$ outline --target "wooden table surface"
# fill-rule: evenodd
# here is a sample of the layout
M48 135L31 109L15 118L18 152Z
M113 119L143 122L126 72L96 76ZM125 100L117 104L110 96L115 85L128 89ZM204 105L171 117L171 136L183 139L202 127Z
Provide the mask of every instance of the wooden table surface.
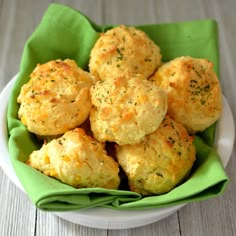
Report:
M60 218L51 213L44 212L35 208L27 196L12 183L0 167L0 236L47 236L78 235L107 235L111 236L126 235L144 236L159 235L204 236L208 235L221 236L236 236L236 164L235 153L234 150L226 170L230 181L224 194L216 198L187 205L174 214L158 222L138 228L118 230L95 229L71 223ZM155 0L62 0L57 2L73 7L81 11L94 21L100 24L108 23L112 24L123 23L132 25L190 20L212 18L216 19L219 25L219 42L220 46L221 78L223 92L232 110L234 117L236 117L236 95L235 91L236 85L236 47L235 43L236 33L236 0L230 0ZM0 0L0 92L11 78L18 72L23 46L25 42L37 26L42 16L50 3L55 1L46 0Z

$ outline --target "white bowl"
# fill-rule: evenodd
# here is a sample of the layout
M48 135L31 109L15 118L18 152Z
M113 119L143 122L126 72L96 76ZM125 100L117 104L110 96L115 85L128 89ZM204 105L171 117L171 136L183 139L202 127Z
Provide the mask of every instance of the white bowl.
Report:
M54 212L52 213L68 221L89 227L104 229L119 229L139 227L158 221L174 213L184 205L177 205L177 206L159 209L147 210L115 210L99 207L77 211L63 212ZM3 90L0 95L1 106L0 107L0 151L1 155L0 164L3 170L13 183L23 191L24 190L14 171L10 161L8 150L8 137L6 116L8 104L8 100L16 77L16 75L7 85ZM224 166L226 166L230 158L234 142L234 122L231 110L225 98L223 98L223 107L224 107L222 116L217 126L215 143L215 147L220 155Z

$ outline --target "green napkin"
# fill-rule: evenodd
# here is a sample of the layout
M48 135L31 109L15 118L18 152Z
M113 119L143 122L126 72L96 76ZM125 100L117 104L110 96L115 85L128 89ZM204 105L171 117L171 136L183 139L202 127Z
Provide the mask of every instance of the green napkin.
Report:
M36 170L28 166L24 163L28 158L30 153L34 150L41 148L34 135L30 134L17 118L18 106L16 99L20 91L21 86L29 80L29 76L37 63L42 63L59 58L63 59L68 58L74 59L80 67L87 69L90 51L99 36L99 33L113 27L108 25L99 26L92 22L85 16L81 13L68 7L58 4L51 4L43 17L41 22L34 32L25 44L21 61L19 74L10 97L9 106L7 117L9 134L9 152L13 167L31 201L39 208L52 211L61 211L86 208L90 207L99 206L108 207L116 209L144 209L158 207L163 207L206 199L219 195L224 191L226 184L228 180L218 154L211 146L214 140L215 124L201 135L202 138L196 136L194 142L197 149L197 159L191 177L185 182L166 194L158 196L144 197L134 192L122 190L108 190L100 188L87 188L76 189L70 186L66 185L55 179L48 177ZM167 61L178 56L188 55L190 56L207 58L214 62L216 73L219 74L219 63L217 29L217 25L215 21L211 20L202 20L189 22L152 25L136 26L144 31L160 46L164 61Z

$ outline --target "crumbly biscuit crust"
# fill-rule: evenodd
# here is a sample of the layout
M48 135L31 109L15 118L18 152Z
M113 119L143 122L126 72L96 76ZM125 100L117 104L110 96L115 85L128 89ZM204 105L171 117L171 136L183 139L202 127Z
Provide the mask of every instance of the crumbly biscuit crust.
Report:
M65 183L77 188L101 187L111 189L118 189L120 181L118 173L119 173L119 169L118 164L105 152L103 145L96 140L87 135L86 134L83 129L77 128L67 132L61 137L57 139L54 139L50 142L42 146L41 150L34 151L30 156L28 163L31 166L39 170L47 175L58 179Z
M177 58L161 66L155 74L150 80L154 81L157 85L164 89L168 94L168 114L172 116L176 120L184 125L191 134L201 131L203 131L219 119L222 112L222 98L220 84L216 74L213 69L213 63L205 59L194 58L185 56Z
M91 128L95 137L100 141L110 141L115 142L121 145L138 143L143 140L144 136L154 131L161 123L167 111L167 97L165 92L157 86L154 85L149 81L138 78L129 78L128 80L124 77L117 78L104 81L99 81L91 87L91 95L93 107L90 114L90 118Z
M40 136L46 136L62 134L69 130L74 128L83 123L89 115L91 107L91 101L89 91L90 87L92 84L92 80L88 72L83 71L82 69L78 67L75 61L67 59L63 61L59 60L51 61L41 65L39 63L30 76L31 77L28 83L23 86L19 95L18 100L20 106L18 114L23 124L25 124L30 131Z
M120 25L104 33L102 33L91 52L89 66L90 72L99 80L106 80L112 78L118 77L125 74L141 74L145 78L147 78L154 73L154 72L160 64L162 56L160 52L160 48L142 31L136 28Z
M192 142L194 137L189 136L186 130L183 126L172 119L167 115L159 127L152 133L146 136L145 140L139 144L133 145L116 146L116 152L118 161L128 178L129 184L131 190L145 195L153 195L166 193L172 189L187 177L190 172L194 162L196 153L195 148Z

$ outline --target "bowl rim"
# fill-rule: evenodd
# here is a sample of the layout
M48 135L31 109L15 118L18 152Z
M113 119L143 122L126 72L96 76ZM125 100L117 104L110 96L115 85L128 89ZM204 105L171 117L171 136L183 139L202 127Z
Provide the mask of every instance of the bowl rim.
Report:
M119 229L139 227L158 221L174 213L187 204L182 204L180 205L158 209L138 210L117 210L100 207L98 207L76 211L62 212L53 212L55 215L73 223L80 224L89 227L104 229ZM15 173L10 161L8 150L8 145L7 114L8 100L13 86L18 74L16 74L6 85L0 94L0 101L3 103L0 107L0 125L1 129L0 134L0 153L4 156L0 160L0 166L11 181L20 189L25 192L18 178ZM235 136L234 122L231 109L225 97L223 95L223 110L222 115L217 125L215 142L214 146L221 157L223 166L226 167L230 159L233 148Z

